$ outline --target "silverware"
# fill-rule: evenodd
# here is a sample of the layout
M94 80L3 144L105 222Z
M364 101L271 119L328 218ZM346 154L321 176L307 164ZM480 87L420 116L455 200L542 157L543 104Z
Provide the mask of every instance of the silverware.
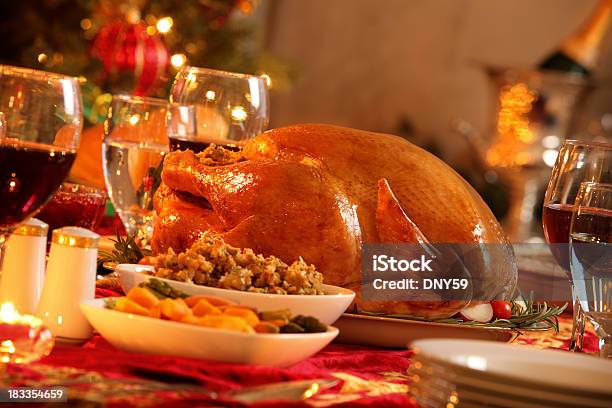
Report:
M275 400L298 401L310 398L319 392L333 387L338 384L338 380L321 378L280 382L248 387L221 393L215 393L200 386L195 383L191 384L187 383L189 379L179 375L167 373L162 373L143 367L133 367L131 371L138 376L149 378L147 381L153 382L158 384L162 387L166 387L178 390L190 391L207 394L210 397L215 398L235 400L244 403L251 403L268 400Z
M229 392L222 395L246 404L269 400L275 400L298 401L310 398L322 390L328 389L334 387L339 381L331 379L309 379L305 380L292 381L268 384L260 386L246 387L239 390Z

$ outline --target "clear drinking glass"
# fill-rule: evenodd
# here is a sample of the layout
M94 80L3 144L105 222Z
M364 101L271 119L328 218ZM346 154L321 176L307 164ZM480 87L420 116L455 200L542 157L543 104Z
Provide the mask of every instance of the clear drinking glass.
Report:
M556 260L565 270L571 279L568 244L569 240L571 219L577 194L582 182L612 182L612 144L571 140L567 140L562 145L552 172L545 196L542 218L545 237ZM582 338L584 330L584 316L581 310L581 305L574 296L574 320L570 347L570 351L580 351L582 347Z
M82 128L82 112L80 88L77 79L57 74L10 66L0 65L0 254L8 236L18 224L36 213L52 196L67 176L74 161Z
M575 201L570 230L570 257L572 277L576 295L584 312L594 327L600 341L600 357L612 359L612 184L586 182L582 184ZM608 167L605 171L609 174L612 168Z
M143 239L150 239L156 216L153 205L153 194L159 184L163 159L168 150L168 140L166 130L166 119L170 102L162 99L122 95L115 95L108 110L104 128L104 138L102 150L105 181L112 202L128 233L134 234Z
M234 149L238 149L245 140L257 136L266 129L269 118L269 98L266 77L235 73L195 67L184 67L177 75L172 87L170 101L182 104L194 105L196 120L196 131L191 138L170 137L170 150L177 150L191 149L197 152L203 150L211 143Z

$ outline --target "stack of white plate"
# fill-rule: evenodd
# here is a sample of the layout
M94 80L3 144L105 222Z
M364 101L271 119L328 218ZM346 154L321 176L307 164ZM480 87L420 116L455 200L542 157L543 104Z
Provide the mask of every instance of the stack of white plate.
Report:
M410 345L416 351L409 370L412 379L411 392L421 407L530 407L612 407L612 362L595 357L557 350L541 350L521 346L482 341L447 339L417 340Z

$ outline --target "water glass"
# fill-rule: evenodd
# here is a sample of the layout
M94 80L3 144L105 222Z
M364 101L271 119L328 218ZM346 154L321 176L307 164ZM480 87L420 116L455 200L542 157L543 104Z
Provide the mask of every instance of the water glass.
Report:
M190 137L170 137L171 150L181 150L190 149L197 152L203 150L211 143L235 149L239 148L244 141L260 134L266 129L269 119L269 99L267 81L265 77L188 66L183 68L177 75L171 90L170 101L182 104L194 105L197 131Z
M168 152L168 140L166 132L166 120L169 102L162 99L122 95L115 95L108 110L104 128L104 138L102 151L105 182L112 202L128 233L145 240L150 239L156 217L153 205L153 194L159 184L164 155Z
M575 201L570 230L570 261L572 277L576 295L586 316L593 325L600 341L600 356L606 358L612 358L612 184L587 182L582 183Z

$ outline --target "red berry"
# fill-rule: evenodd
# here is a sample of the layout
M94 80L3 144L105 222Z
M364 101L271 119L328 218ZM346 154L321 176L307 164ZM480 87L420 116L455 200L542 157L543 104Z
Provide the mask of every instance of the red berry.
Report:
M504 301L491 301L491 305L493 309L493 315L495 319L509 319L511 316L511 306L510 302Z

